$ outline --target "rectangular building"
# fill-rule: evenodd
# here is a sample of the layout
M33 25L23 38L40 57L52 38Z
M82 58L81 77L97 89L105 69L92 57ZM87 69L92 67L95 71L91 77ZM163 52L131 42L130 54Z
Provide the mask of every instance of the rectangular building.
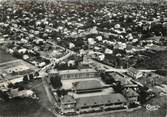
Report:
M78 79L91 78L95 78L99 77L99 75L97 71L93 69L76 69L72 70L64 70L58 71L58 73L62 79L63 80L74 79Z

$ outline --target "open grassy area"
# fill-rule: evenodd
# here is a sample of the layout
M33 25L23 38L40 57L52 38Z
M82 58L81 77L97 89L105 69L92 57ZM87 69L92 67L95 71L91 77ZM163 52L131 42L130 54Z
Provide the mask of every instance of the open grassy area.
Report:
M0 49L0 63L8 62L9 61L15 60L17 59L13 57L4 51L5 50Z
M54 117L50 112L45 109L47 108L42 107L37 101L30 99L26 98L22 99L17 98L6 102L0 102L0 116L7 116L7 117L11 116L15 116L18 117L16 116L23 117L21 116L32 117Z
M15 116L24 117L22 116L31 117L55 117L52 113L47 110L46 108L50 106L48 99L42 84L41 85L41 80L35 80L32 82L27 83L29 84L21 84L25 87L28 88L32 88L37 94L37 96L41 99L37 100L39 101L26 98L22 99L18 98L10 100L11 101L4 102L0 102L0 117L1 115L6 116Z
M49 100L48 99L44 88L42 83L41 79L37 79L37 80L32 81L34 82L29 82L28 84L24 83L23 85L27 88L29 88L33 90L34 92L35 90L35 92L39 98L40 98L39 103L44 106L50 106Z
M167 51L158 51L160 52L150 53L148 52L143 54L148 57L150 58L145 60L144 60L139 63L139 62L134 66L137 68L152 69L164 69L165 68L166 70L167 66Z

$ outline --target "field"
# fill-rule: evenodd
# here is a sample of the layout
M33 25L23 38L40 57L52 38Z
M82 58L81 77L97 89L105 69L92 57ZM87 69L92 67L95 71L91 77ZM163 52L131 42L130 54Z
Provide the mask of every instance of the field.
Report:
M38 100L27 99L29 98L19 99L20 98L13 99L7 102L0 102L0 116L4 116L9 117L9 116L24 117L55 117L52 113L47 110L46 108L49 107L49 103L47 99L48 99L45 93L45 91L42 85L40 80L36 80L34 81L29 83L28 85L24 84L22 85L28 88L33 88L33 90L35 90L37 94L38 97L39 95L40 100L36 101Z
M26 98L27 99L20 99L16 98L18 99L13 99L7 102L0 102L0 116L7 116L7 117L12 116L16 116L23 117L21 116L32 117L55 117L43 107L40 105L39 105L37 101Z
M4 51L0 49L0 63L8 62L9 61L15 60L17 59L8 54Z
M143 61L139 62L141 63L138 62L135 67L137 68L152 69L167 69L167 51L158 51L160 52L151 53L147 52L143 54L148 57L150 58Z

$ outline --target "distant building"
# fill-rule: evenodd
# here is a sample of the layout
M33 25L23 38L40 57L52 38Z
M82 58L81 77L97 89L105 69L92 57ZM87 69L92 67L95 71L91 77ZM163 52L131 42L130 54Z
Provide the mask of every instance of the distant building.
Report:
M128 99L129 103L139 103L138 96L139 98L139 94L131 88L127 88L129 89L125 89L123 92L124 96Z
M9 98L12 98L10 99L17 97L23 97L21 98L27 97L36 98L36 94L31 90L23 90L19 91L17 87L16 89L10 89Z
M135 79L137 79L143 76L143 72L136 69L132 67L130 67L129 69L128 67L128 72L126 73Z
M99 77L99 75L97 71L93 69L75 69L73 70L64 70L58 71L59 76L64 80L73 79L78 79L91 78L95 78Z
M28 77L26 78L30 78L31 76L34 77L36 72L38 69L30 64L22 60L18 59L16 60L15 60L3 63L0 64L0 86L7 86L9 82L10 83L22 82L23 81L23 77L26 76Z
M126 76L119 73L119 74L116 72L111 72L113 73L108 73L110 77L111 75L111 78L115 79L113 80L117 82L118 81L122 82L121 83L122 86L123 84L124 88L136 88L139 86L135 84L131 81L131 78L129 78Z
M88 65L92 63L92 62L89 56L84 55L83 58L83 62L80 64L85 64L83 65L87 64Z
M51 77L55 77L54 76L58 75L58 70L57 69L53 69L49 71L50 78Z

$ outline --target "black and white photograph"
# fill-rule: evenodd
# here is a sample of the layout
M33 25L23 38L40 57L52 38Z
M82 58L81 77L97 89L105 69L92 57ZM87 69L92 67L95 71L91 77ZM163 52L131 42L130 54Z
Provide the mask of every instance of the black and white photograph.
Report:
M0 0L0 117L167 117L167 0Z

